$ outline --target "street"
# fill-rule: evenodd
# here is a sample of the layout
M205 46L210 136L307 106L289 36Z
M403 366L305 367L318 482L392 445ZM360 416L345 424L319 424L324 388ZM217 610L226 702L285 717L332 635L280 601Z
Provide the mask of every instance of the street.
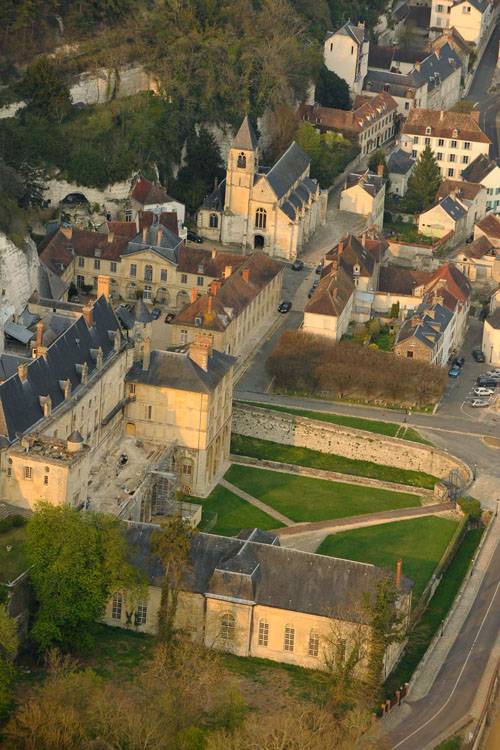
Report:
M490 149L490 158L497 158L499 154L499 148L497 122L497 116L500 111L500 93L492 94L488 93L497 63L500 30L497 24L476 71L467 99L479 105L481 114L479 123L492 142Z

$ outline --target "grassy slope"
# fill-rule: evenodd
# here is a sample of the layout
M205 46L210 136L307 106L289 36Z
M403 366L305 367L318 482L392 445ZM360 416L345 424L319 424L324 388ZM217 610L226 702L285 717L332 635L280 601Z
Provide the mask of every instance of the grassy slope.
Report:
M212 533L220 534L229 536L236 535L244 528L258 527L265 530L282 526L282 524L221 486L217 486L210 494L206 500L193 499L203 505L203 516L200 530L208 530ZM216 523L212 525L214 514L218 515Z
M231 449L232 453L245 456L259 458L348 474L356 476L362 476L414 486L432 489L437 479L425 473L397 468L371 462L352 459L332 454L324 453L306 448L286 445L244 436L232 434Z
M333 482L243 466L233 465L224 476L227 480L297 522L327 520L397 508L417 507L420 503L417 496L404 493L395 492L339 482Z
M342 532L326 537L317 550L318 553L374 564L389 570L395 570L396 560L403 559L403 573L415 582L413 593L413 605L417 602L457 527L457 521L430 516L416 519L390 523Z
M328 413L301 409L287 406L279 406L272 404L261 404L252 402L242 401L240 403L266 408L281 412L293 414L316 420L367 431L387 436L394 437L401 428L400 424L394 423ZM401 435L401 439L428 444L428 441L421 437L417 431L412 428L408 428L405 433Z
M10 582L26 570L27 566L25 558L24 546L26 535L26 527L19 527L0 534L0 581L6 583ZM12 546L11 550L7 552L6 546Z

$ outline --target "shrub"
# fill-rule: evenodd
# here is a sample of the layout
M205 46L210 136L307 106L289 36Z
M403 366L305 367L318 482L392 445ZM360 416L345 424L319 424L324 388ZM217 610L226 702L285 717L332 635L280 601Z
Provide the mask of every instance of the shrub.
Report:
M468 515L471 519L475 520L479 520L481 516L481 506L480 502L476 499L471 497L464 497L459 500L458 504L464 514Z
M0 521L0 533L3 533L12 529L23 526L27 524L27 518L18 514L8 516Z

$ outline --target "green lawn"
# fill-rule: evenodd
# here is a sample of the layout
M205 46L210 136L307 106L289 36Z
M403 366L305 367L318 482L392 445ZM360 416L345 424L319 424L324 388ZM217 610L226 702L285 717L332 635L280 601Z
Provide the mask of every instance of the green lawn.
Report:
M8 583L16 579L27 567L25 556L25 549L26 527L16 527L0 534L0 582ZM10 552L6 549L10 546Z
M407 470L366 461L351 459L332 454L324 453L306 448L286 445L235 434L233 433L231 441L231 450L233 454L282 462L358 476L362 476L429 489L433 489L437 478L424 473L411 470Z
M272 404L263 404L244 401L239 402L239 403L266 408L276 411L293 414L316 420L367 431L392 437L396 436L401 427L399 424L355 417L334 414L301 409L287 406L279 406ZM411 428L408 428L403 435L399 436L403 439L429 444L430 443L420 436L418 432Z
M229 536L237 535L242 529L257 527L266 530L280 527L282 524L257 508L232 493L223 487L217 486L210 494L206 500L194 498L197 503L201 503L203 507L203 515L200 530L208 530L213 533ZM215 525L213 522L216 515Z
M388 677L385 687L387 696L392 695L403 683L409 681L413 673L424 654L434 635L450 609L456 596L482 536L483 529L472 529L467 532L450 565L444 574L424 614L410 634L409 641L404 654L395 671Z
M396 508L415 507L421 505L418 496L340 482L333 482L233 464L225 476L227 480L297 522L319 521L375 512Z
M380 525L347 531L327 536L316 551L321 554L374 564L394 572L397 559L403 560L403 573L414 581L413 598L413 607L417 603L438 562L441 558L458 525L458 521L432 516L388 523Z

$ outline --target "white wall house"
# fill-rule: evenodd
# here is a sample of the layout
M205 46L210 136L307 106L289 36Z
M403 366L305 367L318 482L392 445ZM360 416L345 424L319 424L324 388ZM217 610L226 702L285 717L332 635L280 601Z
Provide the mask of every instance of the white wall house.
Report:
M348 175L345 187L340 196L340 210L347 211L365 216L367 219L367 226L374 226L381 229L383 224L383 218L385 199L385 182L383 177L370 173L368 170L364 173L353 173Z
M482 346L482 350L485 356L487 363L494 366L500 366L500 309L497 309L496 311L489 315L484 322Z
M426 211L420 214L418 224L419 232L423 235L431 237L441 238L452 232L456 235L457 239L461 238L465 238L467 225L467 209L456 199L448 196L437 203Z
M335 32L328 33L324 45L324 58L325 66L347 82L350 90L355 94L359 94L362 90L364 77L366 76L368 65L369 42L365 37L365 27L363 22L356 26L348 22Z
M492 19L493 4L488 0L459 0L450 8L449 19L449 26L455 27L465 40L478 46L483 38L487 35L490 23Z

